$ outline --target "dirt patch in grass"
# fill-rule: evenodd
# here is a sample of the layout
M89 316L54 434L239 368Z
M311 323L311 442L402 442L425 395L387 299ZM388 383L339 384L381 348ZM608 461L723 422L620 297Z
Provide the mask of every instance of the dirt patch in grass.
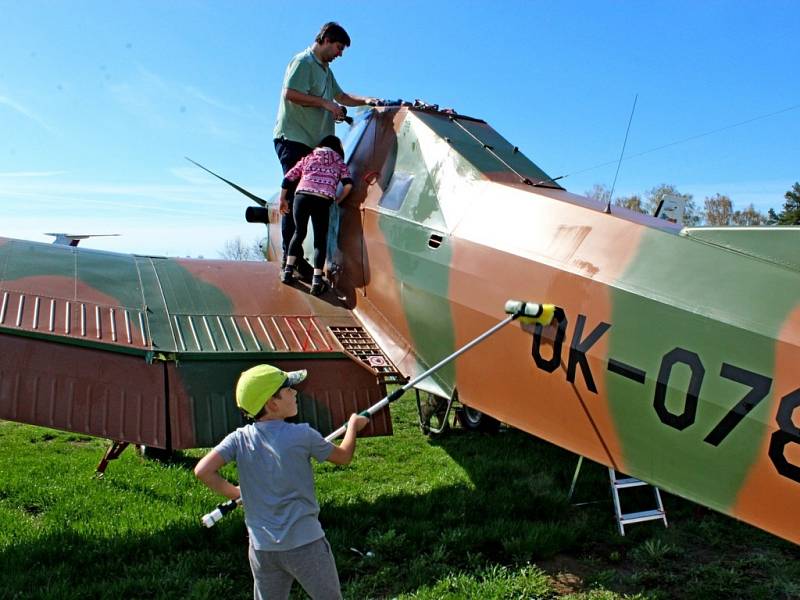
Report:
M97 441L97 439L92 437L86 436L71 436L67 438L67 442L72 446L76 446L81 447L86 445Z
M41 515L45 510L40 506L32 504L27 504L22 506L22 510L29 516L33 517L37 517Z
M586 577L590 574L592 569L585 565L575 558L567 555L558 555L550 559L537 562L537 566L546 572L552 580L553 588L557 594L561 595L579 592L583 590Z

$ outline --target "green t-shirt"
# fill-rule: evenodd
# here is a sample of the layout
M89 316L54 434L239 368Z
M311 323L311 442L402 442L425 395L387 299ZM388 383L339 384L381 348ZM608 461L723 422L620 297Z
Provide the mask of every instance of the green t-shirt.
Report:
M342 92L331 70L318 61L310 48L294 56L287 67L281 92L276 123L273 134L274 139L282 138L302 143L313 148L325 137L336 133L333 115L323 108L302 106L287 100L283 97L283 89L289 88L305 94L321 97L327 100L334 100L336 96Z

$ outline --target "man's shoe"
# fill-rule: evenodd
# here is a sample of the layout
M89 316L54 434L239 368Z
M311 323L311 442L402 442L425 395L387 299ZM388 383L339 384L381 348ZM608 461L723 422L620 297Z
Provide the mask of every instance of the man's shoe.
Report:
M315 296L319 296L327 290L327 283L323 279L321 275L314 275L312 281L310 293Z
M294 280L294 267L291 265L287 265L285 269L281 272L281 279L282 283L287 284L291 284Z

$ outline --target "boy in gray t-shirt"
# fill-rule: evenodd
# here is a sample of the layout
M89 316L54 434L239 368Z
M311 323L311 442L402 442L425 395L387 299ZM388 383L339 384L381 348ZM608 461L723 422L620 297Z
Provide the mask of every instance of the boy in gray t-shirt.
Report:
M236 387L236 403L254 422L232 432L200 461L195 468L195 475L211 489L231 499L242 498L249 538L249 557L254 580L254 598L288 598L293 581L297 580L313 599L341 598L340 585L333 555L318 518L319 508L316 498L310 458L346 466L351 460L356 446L356 435L368 422L367 417L351 414L344 440L338 447L326 440L307 424L291 424L283 420L297 414L296 391L292 387L306 378L306 370L285 372L270 365L259 365L242 373ZM240 483L238 487L225 480L218 471L228 461L236 461Z

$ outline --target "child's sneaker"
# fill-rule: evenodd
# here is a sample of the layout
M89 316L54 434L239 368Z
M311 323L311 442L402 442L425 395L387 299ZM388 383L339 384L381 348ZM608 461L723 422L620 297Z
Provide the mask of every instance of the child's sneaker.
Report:
M294 265L287 265L281 274L281 279L282 283L287 284L291 284L294 280Z
M310 289L310 293L315 296L320 296L327 288L327 283L323 280L322 275L314 275L312 279L312 284Z
M314 268L306 259L299 256L295 264L295 271L300 279L307 283L312 282L313 272L314 274Z

